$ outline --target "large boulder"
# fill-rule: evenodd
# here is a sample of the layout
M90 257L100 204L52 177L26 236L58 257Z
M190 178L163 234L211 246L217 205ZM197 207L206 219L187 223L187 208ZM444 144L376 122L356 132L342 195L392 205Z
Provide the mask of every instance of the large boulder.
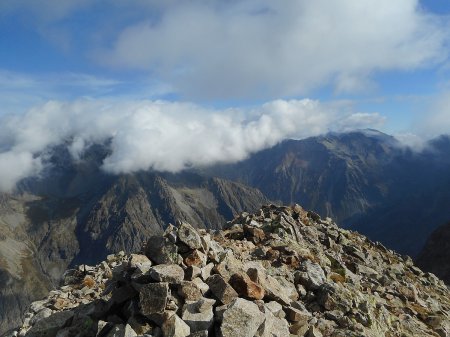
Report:
M265 315L261 312L256 304L250 301L241 298L237 298L232 302L224 312L222 322L220 328L221 337L251 337L255 336L259 328L265 319Z

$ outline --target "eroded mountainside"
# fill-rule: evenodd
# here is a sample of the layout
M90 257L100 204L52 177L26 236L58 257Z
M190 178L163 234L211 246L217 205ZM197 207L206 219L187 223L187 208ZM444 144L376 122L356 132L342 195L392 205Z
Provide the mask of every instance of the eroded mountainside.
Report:
M205 171L212 176L219 176L246 184L258 188L271 200L280 200L283 204L299 203L324 216L330 216L341 226L356 230L377 241L381 241L387 246L405 254L416 256L433 230L450 218L450 138L444 136L429 142L423 151L408 150L394 138L373 129L339 134L332 134L300 140L287 140L272 148L257 153L240 163L216 166Z
M339 228L329 219L321 219L317 214L304 211L300 206L280 207L270 205L251 215L244 213L228 223L225 230L197 230L185 223L167 227L163 235L157 235L150 238L141 254L112 254L102 263L94 267L82 265L65 273L64 286L52 292L44 300L33 303L27 312L25 322L14 334L21 336L134 336L139 335L173 337L202 336L243 337L263 336L272 337L298 336L317 337L446 336L450 333L450 292L443 282L431 274L422 272L409 258L405 258L359 234Z
M62 273L71 265L81 263L97 263L113 252L123 250L128 252L137 251L150 236L164 231L166 224L173 223L177 220L191 222L195 227L218 228L240 211L257 209L268 200L257 190L221 179L206 179L193 174L167 177L150 173L113 177L104 175L99 172L85 172L80 169L60 176L53 175L47 186L44 181L30 189L19 194L9 195L5 194L0 197L0 265L0 333L18 324L26 306L33 300L41 297L59 283Z
M442 279L450 286L450 221L434 231L428 239L422 251L419 255L416 261L418 266L424 270L431 272L435 274Z

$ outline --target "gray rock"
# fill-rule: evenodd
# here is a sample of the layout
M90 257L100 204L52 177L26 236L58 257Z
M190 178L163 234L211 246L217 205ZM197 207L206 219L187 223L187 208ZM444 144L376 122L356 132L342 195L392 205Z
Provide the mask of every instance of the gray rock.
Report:
M122 286L113 290L111 299L112 303L119 304L123 303L132 298L137 294L136 290L130 285L126 285Z
M150 324L139 316L133 316L128 319L127 324L139 335L144 335L142 334L148 333L152 331L152 328Z
M196 278L191 281L199 288L203 295L204 294L210 289L207 283L206 283L200 278Z
M305 308L305 310L301 310L293 307L288 307L285 309L286 317L287 319L292 322L300 322L304 324L306 324L308 321L312 316Z
M137 336L136 332L132 329L130 325L116 324L111 329L106 336L107 337L133 337Z
M323 335L318 329L313 326L310 326L310 327L306 335L304 336L309 337L323 337Z
M199 300L202 296L203 295L201 290L200 289L197 285L197 284L191 281L183 281L178 288L178 293L181 297L187 301L195 301Z
M321 286L318 291L317 302L321 305L327 310L337 310L346 313L351 310L352 306L352 298L355 297L350 291L342 287L337 284L326 283Z
M48 317L42 319L36 322L30 330L26 333L25 337L47 337L56 336L57 332L64 327L70 323L74 315L73 311L60 311L62 312L57 312Z
M187 301L183 307L182 316L183 321L190 326L191 332L195 332L205 330L209 330L214 322L213 305L215 304L215 300L204 298L199 299L201 300L195 301Z
M207 337L209 336L209 332L205 330L203 331L198 331L190 334L189 337Z
M190 333L190 328L180 317L175 314L173 314L165 320L162 326L162 330L164 335L164 337L186 337L191 334Z
M179 256L177 246L168 239L164 237L158 236L151 236L147 242L146 247L145 254L149 259L158 264L174 264L178 263Z
M215 274L208 278L207 283L210 289L213 294L221 303L225 304L229 303L239 296L237 293L225 280L221 275Z
M185 273L185 279L190 280L192 280L197 277L201 275L202 269L196 266L193 265L186 268Z
M169 295L169 283L150 283L152 284L147 284L142 287L139 294L141 312L144 316L148 316L152 314L159 313L163 313L166 306Z
M52 310L44 307L39 311L32 317L30 321L31 325L35 324L38 321L52 315Z
M30 304L30 310L36 313L43 309L48 302L47 300L39 300L41 301L36 301Z
M136 268L142 268L147 269L152 266L152 262L151 261L147 256L140 254L130 254L130 256L128 262L128 266L133 269Z
M200 236L196 230L190 225L186 223L181 223L181 224L178 228L178 234L179 240L185 244L192 249L198 249L202 248L202 242Z
M288 296L289 291L282 286L278 281L278 280L271 276L266 274L264 271L257 268L249 268L247 273L252 280L253 281L262 286L265 291L265 299L272 300L279 302L283 305L289 305L293 301Z
M261 312L256 304L241 298L238 298L233 301L223 313L223 318L220 330L222 337L251 337L255 336L259 328L265 319L265 315Z
M173 264L161 264L151 268L148 272L149 276L156 281L160 282L177 283L177 284L184 280L184 271L179 265Z
M298 272L295 274L296 282L298 282L305 286L308 289L314 290L319 288L323 284L326 282L326 277L324 272L321 266L308 260L307 260L302 263L301 267L303 268L304 272Z
M265 318L263 323L259 328L257 334L258 337L280 337L289 336L289 325L287 321L283 318L278 317L274 315L271 309L274 309L274 306L267 306L261 301L258 305L260 311L264 313Z
M280 318L284 318L285 316L285 312L284 314L283 307L278 302L272 301L270 302L265 304L266 309L270 311L274 316Z

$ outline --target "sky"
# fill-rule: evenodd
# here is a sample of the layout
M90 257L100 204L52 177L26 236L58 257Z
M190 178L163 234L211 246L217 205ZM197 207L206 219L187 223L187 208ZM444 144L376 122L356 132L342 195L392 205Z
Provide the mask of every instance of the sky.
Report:
M41 171L45 161L45 149L62 142L69 143L75 159L93 142L113 138L113 154L104 161L105 170L115 173L128 172L151 168L176 172L186 167L239 160L287 138L302 138L328 132L370 127L392 134L412 145L450 131L450 2L443 0L296 0L211 0L114 0L1 0L0 8L0 172L3 176L0 189L10 189L21 178ZM198 146L198 139L208 139L207 145Z

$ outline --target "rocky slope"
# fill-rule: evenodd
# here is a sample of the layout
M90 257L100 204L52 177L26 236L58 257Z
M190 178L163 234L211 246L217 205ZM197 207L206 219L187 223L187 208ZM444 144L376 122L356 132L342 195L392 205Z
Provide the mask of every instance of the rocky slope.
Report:
M10 335L29 336L134 336L138 335L171 337L228 336L236 337L271 336L305 336L309 337L380 336L448 336L450 332L450 292L443 282L431 274L422 272L409 258L403 257L356 233L339 228L329 219L321 219L317 214L304 211L300 206L280 207L270 205L251 215L244 213L228 223L225 230L197 230L185 223L167 227L163 235L151 236L141 254L118 254L109 256L105 261L94 267L84 265L66 272L63 286L41 301L33 303L28 310L23 325Z
M446 284L450 285L450 221L436 229L428 239L422 251L419 255L416 261L417 265L424 270L431 272L435 274L446 282Z
M109 254L122 250L128 252L137 251L150 236L164 231L166 224L177 220L191 222L195 227L208 228L218 228L239 212L257 209L268 200L258 190L221 179L207 179L194 174L174 175L164 175L149 173L113 177L85 167L76 167L71 170L63 169L59 175L54 172L42 181L24 183L21 193L0 195L0 305L0 334L17 324L26 307L31 301L41 297L58 284L64 271L71 265L83 263L96 264Z
M288 140L269 149L262 151L239 163L214 167L204 171L212 176L219 176L246 184L258 188L271 200L280 200L283 204L299 203L324 216L330 216L342 226L356 230L387 246L405 254L416 256L433 230L450 218L450 209L447 204L450 199L450 137L442 137L429 142L423 152L415 152L404 148L395 138L374 130L363 130L340 134L332 134L300 140Z

